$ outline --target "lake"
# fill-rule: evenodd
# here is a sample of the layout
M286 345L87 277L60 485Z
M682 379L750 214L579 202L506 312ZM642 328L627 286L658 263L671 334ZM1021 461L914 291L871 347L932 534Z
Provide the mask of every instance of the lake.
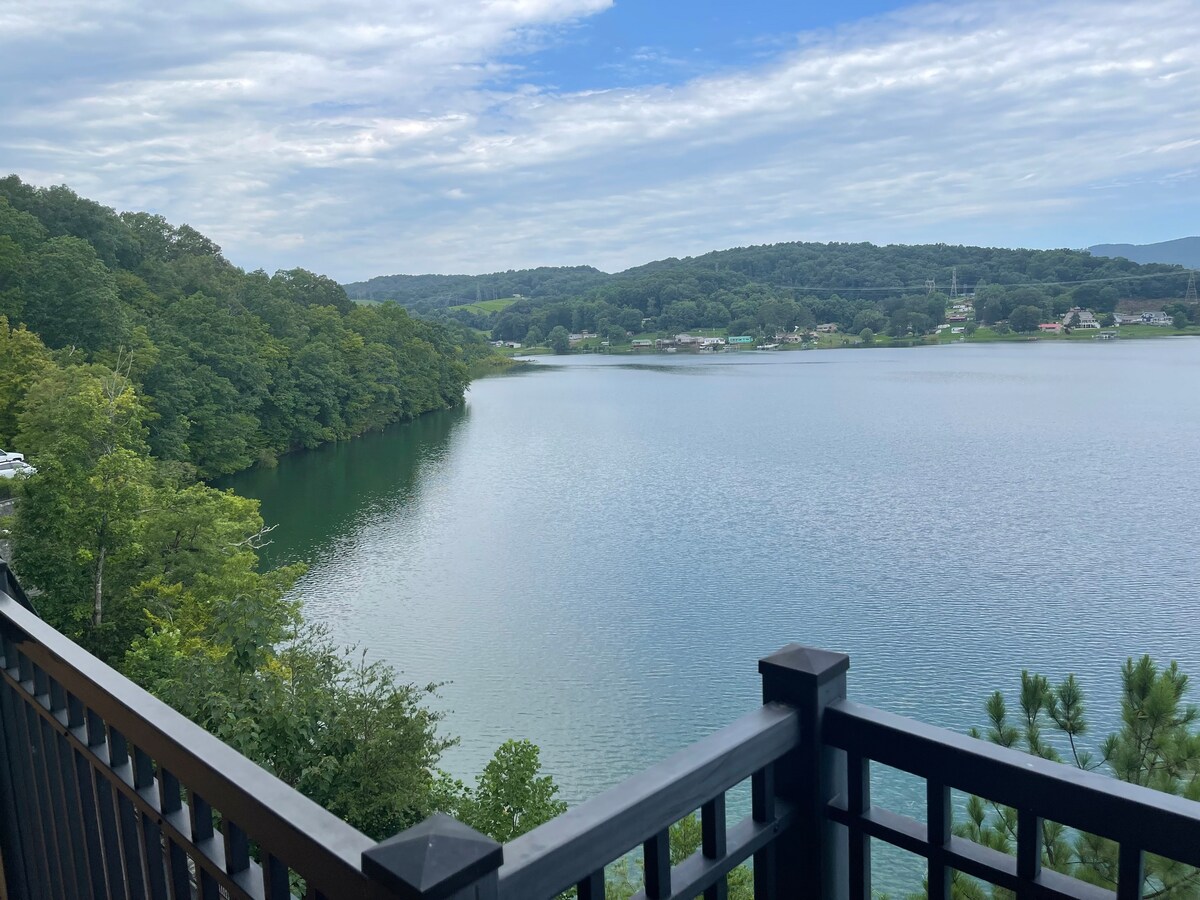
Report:
M1098 727L1115 723L1120 663L1146 651L1200 676L1196 597L1200 579L1200 341L1184 340L956 345L924 348L630 357L542 357L527 370L474 383L465 407L351 442L298 454L223 482L261 501L266 520L280 524L266 553L271 562L305 561L311 567L296 589L309 614L419 683L440 682L446 729L463 740L445 759L456 775L473 776L507 737L531 738L570 802L582 800L732 720L758 703L757 659L792 640L850 653L850 696L957 731L983 722L982 702L995 688L1014 689L1022 668L1081 677ZM883 795L906 807L906 786L894 779Z

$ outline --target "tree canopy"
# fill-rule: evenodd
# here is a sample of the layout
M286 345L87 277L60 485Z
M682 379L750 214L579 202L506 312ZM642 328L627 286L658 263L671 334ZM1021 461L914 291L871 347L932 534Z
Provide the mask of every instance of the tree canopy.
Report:
M37 188L13 176L0 179L0 313L18 336L23 325L63 364L123 362L145 408L146 439L157 458L190 464L202 478L227 474L294 449L346 438L462 402L471 366L492 352L480 336L456 322L426 322L393 305L359 306L332 279L301 269L246 273L226 260L217 244L188 225L173 226L161 217L143 213L118 214L63 187Z

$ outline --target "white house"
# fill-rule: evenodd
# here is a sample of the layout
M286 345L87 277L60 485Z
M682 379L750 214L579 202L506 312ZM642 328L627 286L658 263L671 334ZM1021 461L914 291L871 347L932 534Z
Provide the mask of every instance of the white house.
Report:
M1077 307L1073 307L1064 316L1061 324L1065 327L1087 328L1098 329L1101 327L1091 311ZM1071 323L1076 316L1078 319L1077 324L1072 326Z

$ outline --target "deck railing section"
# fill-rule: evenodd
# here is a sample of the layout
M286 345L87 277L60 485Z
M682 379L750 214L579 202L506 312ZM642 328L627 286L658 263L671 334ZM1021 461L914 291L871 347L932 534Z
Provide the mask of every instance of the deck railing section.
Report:
M359 898L419 900L547 900L573 887L581 900L604 897L604 867L641 846L644 865L642 899L725 898L728 872L752 858L756 899L868 900L872 897L870 840L879 839L927 859L930 900L950 897L952 869L1013 891L1017 897L1132 898L1143 896L1145 853L1200 867L1200 804L1019 753L851 702L846 697L847 656L792 644L759 662L764 704L728 727L504 846L441 814L376 844L86 653L13 598L2 582L0 597L0 900L167 898L279 900L303 883L308 900ZM1119 846L1119 874L1112 892L1041 867L1043 819L1102 836ZM1018 827L1015 858L952 835L952 788L1017 809ZM927 815L924 823L871 804L871 761L916 775L926 782ZM670 866L670 825L699 809L703 846L680 864ZM750 779L752 813L731 827L726 821L726 792Z
M734 724L505 846L505 862L498 873L501 898L549 897L576 885L582 900L604 897L604 867L639 845L643 848L644 896L649 897L722 897L725 875L753 855L761 872L770 871L772 843L793 824L790 805L772 802L770 787L774 763L797 746L800 731L797 713L790 707L772 703L738 720ZM702 848L673 869L670 864L669 826L699 809L703 842ZM727 830L725 792L748 778L752 781L753 811L739 823Z
M0 594L0 738L0 789L4 801L0 832L5 894L15 900L79 898L239 898L273 900L289 897L292 872L304 880L310 897L333 899L376 895L361 869L361 853L375 843L315 804L78 647L5 594Z
M1126 900L1144 896L1144 854L1154 854L1200 868L1200 803L1042 759L845 700L830 705L825 714L825 741L845 752L849 791L828 806L828 817L849 829L848 875L851 900L870 900L870 838L877 838L928 860L928 895L933 900L950 897L952 869L1015 892L1018 897L1104 898ZM1043 820L1048 820L1113 841L1119 846L1116 892L1042 867ZM952 834L951 788L959 790L1017 810L1016 857L999 852ZM870 794L870 761L921 777L926 783L926 823L874 806Z

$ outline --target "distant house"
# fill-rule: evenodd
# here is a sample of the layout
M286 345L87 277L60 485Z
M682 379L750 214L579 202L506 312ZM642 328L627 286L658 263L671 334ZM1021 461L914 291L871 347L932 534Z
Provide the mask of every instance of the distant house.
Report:
M753 344L754 338L750 336L729 336L727 343L731 345L748 345Z
M956 327L952 327L949 332L953 335L957 335L965 333L965 327L961 326Z
M631 342L631 346L636 349L641 348L650 348L653 346L653 342L649 339L636 339Z
M1074 307L1064 315L1061 324L1065 327L1070 327L1098 329L1101 327L1091 311L1078 307ZM1072 320L1077 317L1078 320L1076 324L1072 326Z
M1145 312L1141 314L1141 324L1148 325L1157 325L1161 328L1172 328L1175 324L1175 317L1161 311L1154 312Z
M1043 323L1038 326L1040 332L1051 333L1061 333L1063 329L1063 324L1056 322L1052 323Z
M816 329L818 333L826 334L838 332L838 323L825 323L823 324L819 324Z
M522 348L522 342L508 341L504 343L504 347L512 349L518 349Z
M1130 314L1116 314L1115 319L1115 325L1152 325L1162 327L1172 327L1174 323L1173 316L1161 311L1143 311Z
M691 346L700 343L701 338L685 333L675 335L674 341L677 346Z
M699 340L701 347L711 347L724 346L726 342L724 338L716 337L701 337Z

